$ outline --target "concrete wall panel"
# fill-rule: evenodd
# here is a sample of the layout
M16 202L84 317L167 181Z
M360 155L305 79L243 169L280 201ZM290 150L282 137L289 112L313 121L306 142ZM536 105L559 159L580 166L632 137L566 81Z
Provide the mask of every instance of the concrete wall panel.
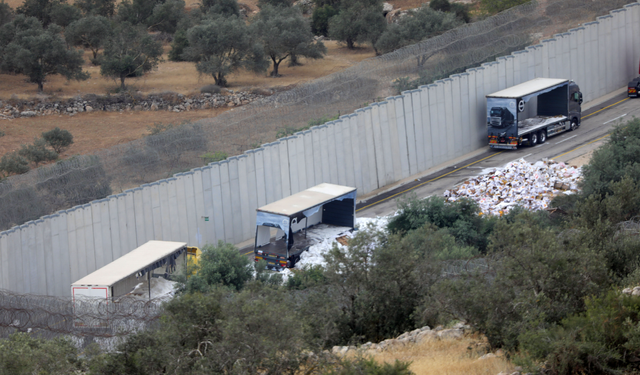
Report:
M210 173L211 177L213 208L213 216L216 242L221 240L225 240L225 235L226 231L225 226L226 225L223 206L223 202L222 181L220 171L220 163L210 163L211 169Z
M162 201L160 195L160 182L155 182L150 184L151 208L151 218L152 222L153 238L156 240L164 240L163 219L165 222L168 217L163 217L162 208Z
M258 207L260 207L267 204L267 188L265 180L264 153L264 148L259 148L254 150L255 173L256 179L257 199Z
M79 279L78 275L80 274L79 269L79 258L77 242L76 229L76 219L75 219L77 208L73 208L75 209L66 210L65 214L67 221L67 242L69 255L70 269L70 278L73 282Z
M195 210L194 214L196 226L196 238L194 243L200 248L208 242L205 239L207 228L207 224L210 222L205 222L206 211L205 213L204 195L203 168L194 168L193 173L194 190ZM210 185L210 178L209 183Z
M412 90L405 93L406 100L411 100L412 114L413 124L408 124L413 127L413 141L415 149L416 159L417 164L415 168L418 173L425 170L427 165L426 156L426 152L429 148L429 145L424 143L424 133L426 130L420 97L422 89L415 90Z
M376 168L376 177L377 175L376 186L378 187L386 185L385 180L385 175L386 173L384 160L386 156L382 138L381 123L380 107L379 103L374 103L370 106L371 110L371 128L373 136L373 146Z
M90 273L98 269L97 264L96 258L95 243L93 227L92 223L93 219L92 210L91 204L86 204L82 206L83 210L84 238L84 249L80 252L84 251L86 262L86 271L85 275Z
M35 247L31 248L35 251L35 257L32 258L32 268L35 268L37 273L37 284L35 284L35 293L40 294L47 294L47 273L46 258L44 246L44 219L38 219L31 224L32 235L35 235Z
M234 243L235 237L235 232L238 229L234 227L234 216L232 200L230 180L229 165L228 159L224 161L220 162L220 175L221 183L222 203L223 211L222 209L225 230L224 241L227 242Z
M105 248L103 248L102 229L102 207L99 201L93 201L86 206L91 209L85 211L85 216L88 233L90 231L91 236L86 238L87 244L86 251L93 253L95 263L89 266L88 267L89 272L93 272L92 269L96 270L106 265L104 257ZM109 225L106 222L105 225Z
M280 199L291 195L290 166L289 164L288 151L288 146L286 140L276 142L277 144L278 154L280 166L281 191L281 195Z
M359 109L355 111L356 116L351 121L356 124L358 144L359 153L358 157L359 157L360 174L362 181L362 187L360 188L361 194L365 194L373 190L371 183L371 176L369 164L376 162L370 159L368 153L368 143L365 121L366 114L364 109Z
M151 190L151 184L145 184L141 186L142 190L141 194L142 198L143 220L144 226L145 239L144 243L151 240L155 240L154 231L153 205L152 201Z
M314 155L314 147L313 136L312 131L308 130L302 132L303 145L305 162L304 166L306 181L304 185L304 189L311 187L315 185L315 178Z
M324 179L323 172L323 162L321 149L323 144L321 138L320 126L315 126L310 129L311 133L312 141L313 147L312 145L313 157L312 155L313 164L314 178L312 186L322 183Z
M337 166L337 184L342 185L348 186L347 179L347 171L350 167L347 163L346 159L346 155L347 143L345 143L345 137L348 137L348 128L340 118L334 122L333 130L336 147L336 151L335 154Z
M9 249L8 238L9 240L8 232L4 231L0 233L0 289L10 289L14 287L10 283L11 278L10 275L10 263L8 263L14 259L10 260L9 253Z
M358 117L355 113L343 118L343 122L347 122L349 127L349 131L352 142L351 147L353 162L354 185L359 191L364 191L364 180L362 163L361 158L362 151L361 150L361 133L358 127Z
M427 86L429 106L429 121L431 133L431 144L430 146L432 154L433 165L437 165L441 163L443 151L445 150L446 142L444 138L446 133L446 130L439 121L439 116L438 99L437 97L438 93L437 89L439 85L431 84Z
M456 148L459 143L460 135L463 133L456 132L456 125L453 117L454 113L453 105L454 100L452 95L453 89L453 79L447 77L443 82L441 90L443 94L443 106L444 110L442 115L444 116L443 123L446 128L447 140L447 161L456 157ZM454 98L458 101L459 97Z
M276 163L272 159L272 153L273 147L270 143L262 145L262 163L264 174L265 198L265 203L263 204L268 204L277 200L276 187L277 186L276 181L274 170ZM279 176L279 169L278 171L278 178Z
M470 113L469 108L469 93L468 88L469 82L469 73L464 72L458 75L459 77L459 101L460 111L456 118L459 120L459 128L463 130L461 134L472 134L472 125L469 117ZM464 154L473 151L471 137L462 137L459 141L462 145L462 149L461 152Z
M67 222L66 212L60 211L52 218L55 224L51 227L54 228L57 226L57 234L53 231L52 241L55 247L57 243L60 248L60 270L62 270L55 278L60 280L60 285L57 286L60 296L69 296L69 287L72 281L70 271L71 267L68 240Z
M25 223L19 227L20 231L20 244L19 249L23 252L22 257L22 269L23 273L22 284L22 290L19 292L26 293L33 293L32 283L38 285L32 274L33 271L31 265L31 259L33 256L33 246L29 243L30 237L29 239L28 229L29 223ZM33 243L35 239L32 236L31 240Z
M237 157L232 157L228 159L229 180L229 184L231 199L231 204L230 208L232 215L233 238L231 243L239 243L243 241L243 221L240 186L239 176L238 159ZM284 156L281 160L288 165L288 157ZM280 145L286 145L286 142L281 142Z
M21 227L14 227L7 232L8 234L9 257L12 266L10 275L13 277L10 281L11 290L21 293L24 292L24 278L25 278L22 265L23 265L23 256L21 236Z
M289 165L289 177L291 193L294 194L300 191L300 185L299 181L300 177L298 165L300 163L304 163L304 159L298 156L298 151L296 142L297 136L292 136L280 140L287 143L287 161Z
M401 93L403 108L402 112L404 120L405 128L407 151L407 157L409 169L409 176L418 173L418 166L416 146L416 133L414 123L414 114L412 96L411 90Z
M189 244L193 244L198 242L197 236L198 232L197 217L196 218L197 212L195 206L195 191L194 174L192 170L184 173L182 176L184 185L184 189L186 206L186 221L188 225L188 232L183 234L182 235L183 241Z
M458 156L466 153L464 149L463 139L469 137L461 137L460 134L468 134L464 129L461 119L461 114L463 110L461 99L460 80L460 74L451 75L451 104L448 110L451 115L450 117L450 125L454 130L454 135L455 133L453 152L454 158Z
M245 152L245 157L239 159L240 163L239 167L241 180L240 181L241 187L244 183L246 187L246 203L243 207L243 211L246 216L246 222L244 226L245 238L251 238L255 235L256 215L256 210L258 207L256 186L255 163L254 152ZM302 137L300 137L300 141L302 141ZM244 216L242 221L245 221Z
M328 153L328 160L330 168L329 169L329 178L328 182L335 184L337 184L339 179L338 176L338 161L336 155L337 150L336 146L335 127L335 122L330 122L325 124L326 127L325 130L327 137L327 143L325 143Z
M390 128L390 117L389 110L392 105L385 101L379 103L380 117L381 137L383 152L385 156L382 160L384 164L384 179L385 183L382 187L397 181L394 177L394 158L395 154L392 145L396 145L392 139Z

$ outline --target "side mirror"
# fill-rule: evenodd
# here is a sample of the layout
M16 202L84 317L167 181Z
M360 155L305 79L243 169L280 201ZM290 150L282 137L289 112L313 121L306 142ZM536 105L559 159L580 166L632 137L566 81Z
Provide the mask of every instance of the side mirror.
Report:
M583 102L583 96L581 92L577 93L579 94L579 104L582 104Z

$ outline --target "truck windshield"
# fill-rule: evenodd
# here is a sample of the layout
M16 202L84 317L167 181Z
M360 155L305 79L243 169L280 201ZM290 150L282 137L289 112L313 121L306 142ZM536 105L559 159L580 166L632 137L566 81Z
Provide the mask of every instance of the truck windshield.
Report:
M502 115L502 111L501 108L492 108L490 112L490 115L493 116L498 116L498 117Z

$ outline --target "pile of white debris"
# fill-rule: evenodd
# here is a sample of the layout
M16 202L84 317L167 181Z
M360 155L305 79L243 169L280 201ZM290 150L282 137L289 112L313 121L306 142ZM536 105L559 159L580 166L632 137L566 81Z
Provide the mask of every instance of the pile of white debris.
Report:
M463 198L470 198L478 203L482 214L503 215L515 206L519 206L532 210L546 209L553 198L560 194L575 194L578 190L578 183L582 177L581 168L549 160L539 161L533 164L522 159L508 164L503 168L492 169L487 173L470 179L453 189L445 191L444 195L450 203Z
M134 288L128 295L128 296L140 298L145 300L152 299L165 298L170 299L175 293L176 282L160 277L155 277L150 279L151 287L151 292L149 295L149 284L145 281L137 284Z

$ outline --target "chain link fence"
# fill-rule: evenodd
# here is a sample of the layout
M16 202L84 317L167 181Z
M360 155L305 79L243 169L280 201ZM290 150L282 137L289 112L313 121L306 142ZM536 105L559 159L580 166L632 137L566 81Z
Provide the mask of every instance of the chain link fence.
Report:
M367 104L398 93L398 88L408 88L412 84L425 84L521 49L538 41L542 37L565 31L632 2L628 0L539 0L522 5L499 14L449 31L441 35L378 57L369 59L345 70L299 86L227 112L217 117L179 126L166 131L89 155L79 156L9 178L0 183L0 231L45 215L147 183L169 177L176 173L204 165L203 153L222 152L233 155L274 140L278 131L284 128L298 129L307 125L309 120L349 113Z

